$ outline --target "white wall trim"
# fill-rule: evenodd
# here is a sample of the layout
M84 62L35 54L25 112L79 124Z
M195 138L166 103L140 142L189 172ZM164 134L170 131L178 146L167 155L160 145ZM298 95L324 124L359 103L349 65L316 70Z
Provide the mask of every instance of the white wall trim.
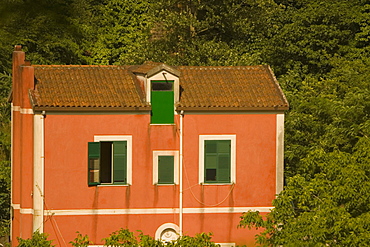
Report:
M221 135L200 135L199 138L199 183L202 184L204 183L204 141L207 140L230 140L231 142L231 168L230 175L231 179L230 183L236 183L236 135L223 135L219 134ZM216 184L211 184L214 185Z
M31 108L21 108L20 111L21 114L34 114L33 111L33 109Z
M76 215L74 216L83 215L139 215L162 214L179 214L179 208L147 208L143 209L137 208L135 209L70 209L48 210L44 210L44 215L52 215L59 216ZM273 207L215 207L213 208L184 208L183 211L186 214L219 213L235 213L239 214L244 212L253 211L265 212L266 213L270 212Z
M12 106L12 111L17 111L21 113L22 114L33 114L33 109L31 108L23 108L19 106Z
M20 208L20 214L33 214L34 212L32 208Z
M12 204L13 209L15 210L19 210L20 208L20 204Z
M22 108L19 106L12 106L12 111L20 112L22 114L34 114L33 109L31 108Z
M12 102L12 106L10 107L12 107L12 111L18 111L19 112L21 108L20 106L14 106Z
M43 225L44 221L43 217L44 205L44 148L44 115L34 115L34 130L33 134L34 138L33 143L34 148L33 167L33 208L34 212L33 219L33 232L38 230L41 234L43 231Z
M277 114L276 117L276 194L278 194L283 190L284 176L284 114Z
M127 141L127 184L131 185L132 183L132 136L130 135L94 135L94 142L107 141Z
M153 184L158 184L158 156L174 156L174 184L179 184L179 151L166 150L164 151L158 150L154 150L153 153ZM172 185L170 184L160 184L161 186L164 185Z

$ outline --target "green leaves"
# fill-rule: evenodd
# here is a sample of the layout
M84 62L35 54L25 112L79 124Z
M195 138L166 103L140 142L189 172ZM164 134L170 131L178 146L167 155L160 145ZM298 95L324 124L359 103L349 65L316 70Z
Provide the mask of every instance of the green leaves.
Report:
M41 232L37 231L33 233L32 238L28 239L17 238L19 242L18 246L16 247L36 247L34 246L41 247L52 247L56 245L52 245L53 240L47 240L48 235L44 233L39 233Z
M312 179L306 179L300 175L296 175L288 179L288 183L284 190L273 203L275 207L262 222L262 218L258 213L250 212L243 214L240 225L244 227L264 227L265 229L258 237L259 242L267 245L302 246L330 245L341 246L367 246L369 242L370 225L368 223L370 208L370 165L369 161L370 157L368 152L370 141L368 137L362 137L360 142L356 145L354 154L350 154L339 151L327 153L322 150L312 151L310 157L305 158L305 162L313 162L315 166L319 167L320 172L314 175Z
M105 242L104 246L108 246L117 247L122 246L133 247L137 246L137 247L141 246L150 247L160 247L164 246L171 247L187 247L200 246L215 247L219 246L211 241L211 235L213 234L208 234L204 233L198 234L194 237L186 236L179 236L178 240L168 242L164 242L160 240L156 240L149 236L143 234L140 230L137 238L132 231L131 233L128 229L122 228L118 231L114 232L107 238L102 240Z

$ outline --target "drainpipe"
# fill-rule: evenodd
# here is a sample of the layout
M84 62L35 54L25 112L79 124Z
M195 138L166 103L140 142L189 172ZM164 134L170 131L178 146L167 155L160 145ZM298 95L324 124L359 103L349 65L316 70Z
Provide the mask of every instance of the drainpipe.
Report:
M180 126L179 130L180 138L180 147L179 168L179 235L182 236L183 230L183 120L184 112L185 111L181 110L180 115Z

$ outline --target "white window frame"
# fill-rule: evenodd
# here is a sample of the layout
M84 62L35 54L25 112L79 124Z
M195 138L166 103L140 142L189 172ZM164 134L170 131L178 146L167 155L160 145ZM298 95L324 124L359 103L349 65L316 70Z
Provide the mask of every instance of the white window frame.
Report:
M172 184L158 184L158 157L161 156L174 156L174 184L178 185L179 183L179 151L171 150L154 150L153 153L153 185L161 185L159 186L174 185Z
M130 135L94 135L94 142L107 141L126 141L127 143L127 184L123 185L105 184L101 184L97 186L124 186L131 185L132 183L132 136Z
M236 182L236 135L225 135L219 134L221 135L199 135L199 184L210 185L218 185L231 184L235 184ZM230 168L230 183L205 183L204 178L204 172L205 168L204 159L204 144L206 140L229 140L231 141Z

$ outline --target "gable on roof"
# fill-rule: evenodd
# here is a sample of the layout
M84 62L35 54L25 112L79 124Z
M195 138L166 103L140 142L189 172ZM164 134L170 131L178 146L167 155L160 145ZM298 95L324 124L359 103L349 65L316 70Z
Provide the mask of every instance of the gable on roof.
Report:
M288 103L270 68L266 66L183 66L173 67L160 63L148 62L138 66L38 66L34 66L36 83L35 88L30 90L31 101L35 110L43 110L114 111L135 111L142 110L147 111L151 109L148 96L148 85L146 79L160 77L166 79L166 73L174 78L178 78L179 88L176 103L176 110L210 111L217 110L225 111L236 110L288 110Z

